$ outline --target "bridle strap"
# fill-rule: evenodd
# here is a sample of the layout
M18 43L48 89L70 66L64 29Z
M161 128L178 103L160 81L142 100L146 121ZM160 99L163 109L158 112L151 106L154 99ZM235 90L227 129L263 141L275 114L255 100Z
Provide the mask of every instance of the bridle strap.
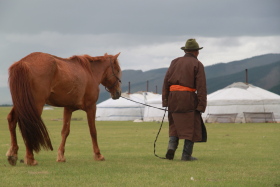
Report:
M110 64L112 71L112 77L113 75L116 79L115 83L111 86L108 88L105 86L105 90L109 92L111 91L108 91L112 88L114 88L119 81L121 84L121 81L119 77L115 74L113 66L111 59L110 57Z

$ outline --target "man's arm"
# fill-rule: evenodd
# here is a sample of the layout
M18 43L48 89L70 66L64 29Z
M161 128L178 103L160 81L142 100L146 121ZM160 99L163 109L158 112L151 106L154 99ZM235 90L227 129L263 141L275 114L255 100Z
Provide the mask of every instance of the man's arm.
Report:
M206 78L203 64L201 63L199 63L198 72L196 76L196 87L197 91L198 103L196 110L201 111L199 112L204 112L206 108L207 102L207 93L206 82Z
M162 105L163 107L167 107L168 105L168 99L169 91L168 76L168 70L167 70L164 80L162 88Z

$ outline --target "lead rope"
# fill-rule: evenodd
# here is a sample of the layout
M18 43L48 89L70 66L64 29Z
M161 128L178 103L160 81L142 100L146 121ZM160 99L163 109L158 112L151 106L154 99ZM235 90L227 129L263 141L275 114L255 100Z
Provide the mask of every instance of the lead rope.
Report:
M135 101L125 97L121 96L120 97L133 102L143 105L154 108L161 110L168 111L166 108L164 109L156 107L143 103Z
M167 107L166 107L164 111L164 115L162 119L162 121L158 132L156 138L154 142L154 155L159 158L162 159L167 159L165 157L161 157L156 154L156 142L160 133L163 123L167 109L166 111Z
M150 107L155 108L160 110L164 110L164 113L161 123L159 130L156 136L156 138L154 142L154 155L159 158L162 159L166 159L165 157L161 157L156 154L156 143L159 135L161 131L165 116L167 109L167 107L165 107L165 109L160 108L149 105L139 102L132 100L122 96L119 96L127 100L140 104Z

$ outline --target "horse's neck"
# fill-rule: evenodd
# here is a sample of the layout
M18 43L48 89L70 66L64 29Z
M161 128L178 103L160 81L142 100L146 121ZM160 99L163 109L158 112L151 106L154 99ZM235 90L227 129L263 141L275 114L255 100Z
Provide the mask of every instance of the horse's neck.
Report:
M93 76L96 77L99 84L101 83L103 78L105 77L103 76L109 65L109 63L107 62L93 62L92 67Z

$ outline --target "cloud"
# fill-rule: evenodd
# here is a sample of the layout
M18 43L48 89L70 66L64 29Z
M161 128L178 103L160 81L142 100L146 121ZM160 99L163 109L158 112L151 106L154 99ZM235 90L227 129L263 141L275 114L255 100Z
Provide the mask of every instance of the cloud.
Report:
M1 2L0 11L0 20L2 32L11 33L26 33L37 34L45 31L62 33L67 34L108 34L117 33L141 35L167 35L171 36L193 34L210 37L231 36L250 36L279 35L280 26L279 22L280 12L280 2L273 0L230 0L226 1L216 0L207 1L185 0L124 0L115 1L111 0L98 1L82 0L78 2L73 0L62 0L58 1L50 0L46 1L40 0L16 0Z
M234 37L212 38L201 38L201 42L205 42L205 46L203 53L201 50L200 57L201 61L206 65L209 65L221 62L225 62L224 63L237 60L241 60L247 58L264 54L273 53L280 53L280 47L278 44L280 41L280 36L274 36L252 37L247 37Z

